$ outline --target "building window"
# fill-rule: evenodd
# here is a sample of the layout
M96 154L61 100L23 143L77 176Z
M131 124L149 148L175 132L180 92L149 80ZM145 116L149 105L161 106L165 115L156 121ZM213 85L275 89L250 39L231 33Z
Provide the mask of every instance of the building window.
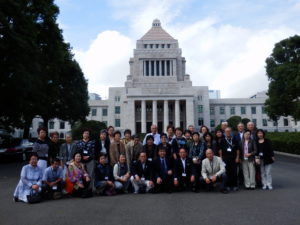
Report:
M49 124L49 129L54 129L54 121L50 121Z
M97 109L92 109L91 114L93 115L91 116L96 116L97 114Z
M64 138L64 133L60 133L59 138L62 139Z
M161 48L164 48L166 46L163 44L162 43Z
M166 62L167 72L167 76L170 76L170 60L167 60Z
M144 48L147 48L147 44L144 44Z
M115 114L120 114L120 106L115 106Z
M210 125L211 127L215 127L215 120L210 120Z
M165 74L165 62L163 59L161 62L161 69L162 67L161 72L162 76L166 75Z
M149 76L149 61L145 61L146 63L146 76Z
M224 106L220 106L220 114L225 114L225 107Z
M159 44L156 44L156 48L159 48Z
M230 114L233 115L235 114L235 107L230 107Z
M153 44L150 44L150 48L153 48Z
M241 107L241 114L246 114L246 107Z
M170 48L171 45L169 44L167 44L167 48Z
M65 122L60 122L60 129L65 129Z
M108 111L107 108L103 108L102 111L102 116L107 116Z
M289 126L288 119L285 118L283 121L284 122L284 126Z
M257 124L257 119L252 119L252 121L256 127Z
M198 125L201 126L204 124L203 119L204 118L198 118Z
M198 105L198 113L203 113L203 105Z
M202 96L200 95L197 97L198 101L202 101Z
M251 107L251 112L252 114L256 114L256 107L254 106L255 107Z
M278 122L277 121L273 121L273 126L277 127L278 126Z
M268 126L267 119L263 119L262 122L263 126Z
M262 114L266 114L265 106L262 106Z
M116 102L120 102L120 96L115 96L115 100Z
M120 119L115 119L115 127L120 127Z
M210 109L210 115L214 115L215 114L215 110L214 106L211 106Z

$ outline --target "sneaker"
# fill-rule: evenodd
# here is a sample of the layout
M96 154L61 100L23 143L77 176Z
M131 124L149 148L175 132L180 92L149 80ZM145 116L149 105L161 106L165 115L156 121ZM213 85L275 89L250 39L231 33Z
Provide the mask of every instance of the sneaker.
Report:
M262 188L262 190L266 190L267 188L268 187L264 185Z
M220 192L224 194L228 194L228 190L226 189L221 189Z
M239 190L238 187L233 187L233 191L238 191Z
M272 186L268 186L269 191L270 190L273 190L273 187Z

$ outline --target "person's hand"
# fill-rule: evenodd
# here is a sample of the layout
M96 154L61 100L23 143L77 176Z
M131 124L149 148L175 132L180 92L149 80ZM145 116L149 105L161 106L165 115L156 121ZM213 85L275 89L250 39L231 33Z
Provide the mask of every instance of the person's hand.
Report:
M138 183L140 181L140 177L137 175L135 175L135 179Z
M89 158L89 156L83 156L84 161L85 160L88 160Z
M191 180L192 183L195 182L195 177L196 176L192 175L190 180Z
M86 178L86 182L89 182L91 180L90 177L87 176Z
M273 155L272 160L275 161L275 157Z
M253 154L250 153L246 154L246 157L251 157L251 155Z
M76 184L81 188L84 188L84 185L81 183Z
M168 170L167 174L168 172L168 175L172 175L173 174L172 170Z
M113 186L113 182L111 181L107 181L107 183L109 186Z
M209 178L205 178L205 180L206 184L210 184L211 182Z
M36 185L32 185L32 189L34 190L38 190L39 188L39 186L35 184Z
M177 156L174 152L173 157L176 161L177 157Z
M154 185L153 181L150 180L149 183L149 184L152 188Z
M130 175L129 173L126 173L125 176L127 179L131 176Z
M178 180L176 178L174 181L174 186L178 186L179 184Z
M216 182L217 178L217 176L213 176L212 178L212 182Z
M162 180L159 176L157 179L157 184L161 184L162 182Z
M239 163L240 161L239 157L238 159L237 157L235 160L236 163Z

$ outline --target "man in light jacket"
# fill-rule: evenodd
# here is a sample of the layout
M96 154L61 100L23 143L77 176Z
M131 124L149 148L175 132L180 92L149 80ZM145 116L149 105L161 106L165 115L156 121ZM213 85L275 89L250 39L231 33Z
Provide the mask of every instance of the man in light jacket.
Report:
M206 157L202 162L202 168L201 173L202 177L200 178L200 182L205 183L207 190L212 190L215 183L220 182L221 182L221 186L220 191L225 194L228 193L226 186L227 177L226 175L224 162L222 161L220 157L214 156L214 153L212 149L207 149L206 152Z

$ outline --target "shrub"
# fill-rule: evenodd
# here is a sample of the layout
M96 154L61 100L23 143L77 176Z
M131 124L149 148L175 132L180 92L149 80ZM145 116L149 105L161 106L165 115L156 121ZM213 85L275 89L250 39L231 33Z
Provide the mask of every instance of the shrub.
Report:
M266 138L270 139L272 143L273 147L274 150L277 151L295 154L300 154L300 132L270 132L266 134Z

